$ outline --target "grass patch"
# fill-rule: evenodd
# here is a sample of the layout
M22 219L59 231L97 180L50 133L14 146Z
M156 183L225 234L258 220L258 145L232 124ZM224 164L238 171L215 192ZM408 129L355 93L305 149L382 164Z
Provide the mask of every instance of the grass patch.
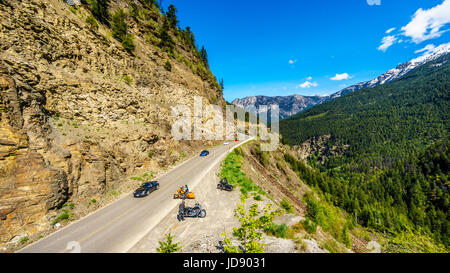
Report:
M352 242L349 234L349 230L353 229L353 224L351 220L346 219L342 212L339 208L333 206L324 201L320 198L318 198L311 193L305 194L304 200L307 205L307 219L303 223L306 230L310 233L314 233L317 225L320 225L323 230L329 233L339 242L345 244L348 248L352 248Z
M428 236L420 230L418 232L410 230L406 230L406 231L396 234L388 239L382 245L383 252L394 253L448 253L448 249L444 245L440 244L434 243L433 239Z
M132 77L128 75L123 75L122 78L125 83L129 85L131 85L131 84L133 81Z
M259 194L255 196L254 197L253 199L257 201L261 201L262 199L262 198Z
M58 216L54 221L53 219L53 225L54 225L64 220L69 220L70 216L68 211L67 209L63 209L61 214L59 215ZM65 205L67 205L66 203Z
M131 177L131 180L136 181L145 182L149 181L155 177L155 175L153 171L152 170L150 174L146 173L145 173L140 176Z
M228 155L223 163L221 171L220 176L227 179L230 184L234 186L239 186L242 194L248 196L249 193L254 192L267 196L267 194L259 187L255 184L253 182L250 178L247 177L245 173L241 171L242 164L243 160L243 157L237 149L233 150L235 151Z
M29 237L28 236L24 236L26 237L23 237L20 239L20 243L23 244L25 244L28 240L29 242Z
M283 199L280 203L280 206L288 213L292 213L290 214L294 213L294 210L291 204L290 203L287 199Z
M265 233L269 235L274 236L278 238L287 238L289 229L287 225L283 223L284 224L279 225L275 224L272 223L272 224L264 229Z

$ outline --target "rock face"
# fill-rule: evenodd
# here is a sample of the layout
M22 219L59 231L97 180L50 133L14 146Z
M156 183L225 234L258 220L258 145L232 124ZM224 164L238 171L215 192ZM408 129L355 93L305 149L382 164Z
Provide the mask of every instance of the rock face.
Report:
M68 199L68 180L65 172L46 163L43 156L39 151L49 144L39 136L47 128L43 127L36 128L44 117L43 110L39 104L45 98L38 92L24 82L18 81L8 75L8 68L2 65L0 69L0 152L0 242L6 242L18 234L37 232L45 223L45 216L48 210L59 206ZM27 129L34 135L30 139L27 135Z
M175 119L171 114L171 106L180 105L193 106L194 96L203 96L205 104L225 105L221 92L215 83L200 76L187 65L200 63L197 56L176 40L176 51L184 61L172 58L160 49L146 41L143 37L158 30L154 24L162 24L162 19L156 14L153 19L153 24L140 24L131 18L126 17L130 30L135 36L136 49L133 55L129 53L110 35L110 29L102 25L93 31L85 21L90 12L82 6L78 7L76 13L69 11L69 5L59 0L0 1L0 243L0 247L20 234L30 235L51 227L50 211L59 208L66 202L78 202L102 195L128 180L130 176L164 168L203 147L204 142L177 142L171 138L171 125ZM127 8L127 1L111 1L111 9L119 6ZM172 63L172 71L167 71L163 65L168 61Z

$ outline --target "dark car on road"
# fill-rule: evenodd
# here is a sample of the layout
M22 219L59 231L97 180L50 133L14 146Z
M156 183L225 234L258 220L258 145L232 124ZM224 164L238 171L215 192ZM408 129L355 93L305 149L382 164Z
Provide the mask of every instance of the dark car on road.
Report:
M138 198L141 197L145 197L149 195L151 193L159 189L159 184L157 181L153 181L151 182L147 182L142 184L138 189L134 191L134 197Z
M204 157L209 155L209 151L205 150L203 150L200 155L200 156Z

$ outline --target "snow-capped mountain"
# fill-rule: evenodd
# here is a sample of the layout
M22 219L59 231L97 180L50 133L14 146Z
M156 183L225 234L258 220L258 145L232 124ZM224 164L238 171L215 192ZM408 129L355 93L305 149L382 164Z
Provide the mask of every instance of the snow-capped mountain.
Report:
M435 60L442 56L450 53L450 43L449 43L438 46L431 51L423 55L408 62L399 65L376 78L370 81L359 83L346 88L328 96L305 96L297 95L272 97L268 96L257 96L247 97L243 99L235 99L232 103L250 111L250 106L253 106L257 109L261 106L268 106L278 104L280 111L280 118L283 119L292 116L309 108L315 105L340 97L349 93L357 91L364 88L369 88L388 83L393 81L405 75L415 69L427 63Z
M333 99L358 90L369 87L373 87L387 83L388 83L405 75L413 70L418 67L435 60L444 55L450 53L450 43L446 43L434 49L433 51L423 55L408 62L399 65L376 78L370 81L358 83L358 84L348 87L333 94L328 99Z

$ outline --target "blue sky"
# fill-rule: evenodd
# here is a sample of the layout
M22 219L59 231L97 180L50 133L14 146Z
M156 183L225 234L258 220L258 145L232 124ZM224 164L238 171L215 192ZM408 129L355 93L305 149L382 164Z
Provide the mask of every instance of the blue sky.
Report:
M321 95L330 94L358 82L369 80L404 62L424 54L417 51L428 46L429 49L450 41L449 25L450 11L450 0L325 0L318 1L294 0L279 1L253 0L238 1L234 0L163 0L163 7L173 4L177 7L181 27L191 26L199 46L204 45L207 50L211 69L218 79L223 78L225 83L224 99L231 101L236 98L257 95L280 96L295 94L308 95ZM369 5L370 1L375 5Z

